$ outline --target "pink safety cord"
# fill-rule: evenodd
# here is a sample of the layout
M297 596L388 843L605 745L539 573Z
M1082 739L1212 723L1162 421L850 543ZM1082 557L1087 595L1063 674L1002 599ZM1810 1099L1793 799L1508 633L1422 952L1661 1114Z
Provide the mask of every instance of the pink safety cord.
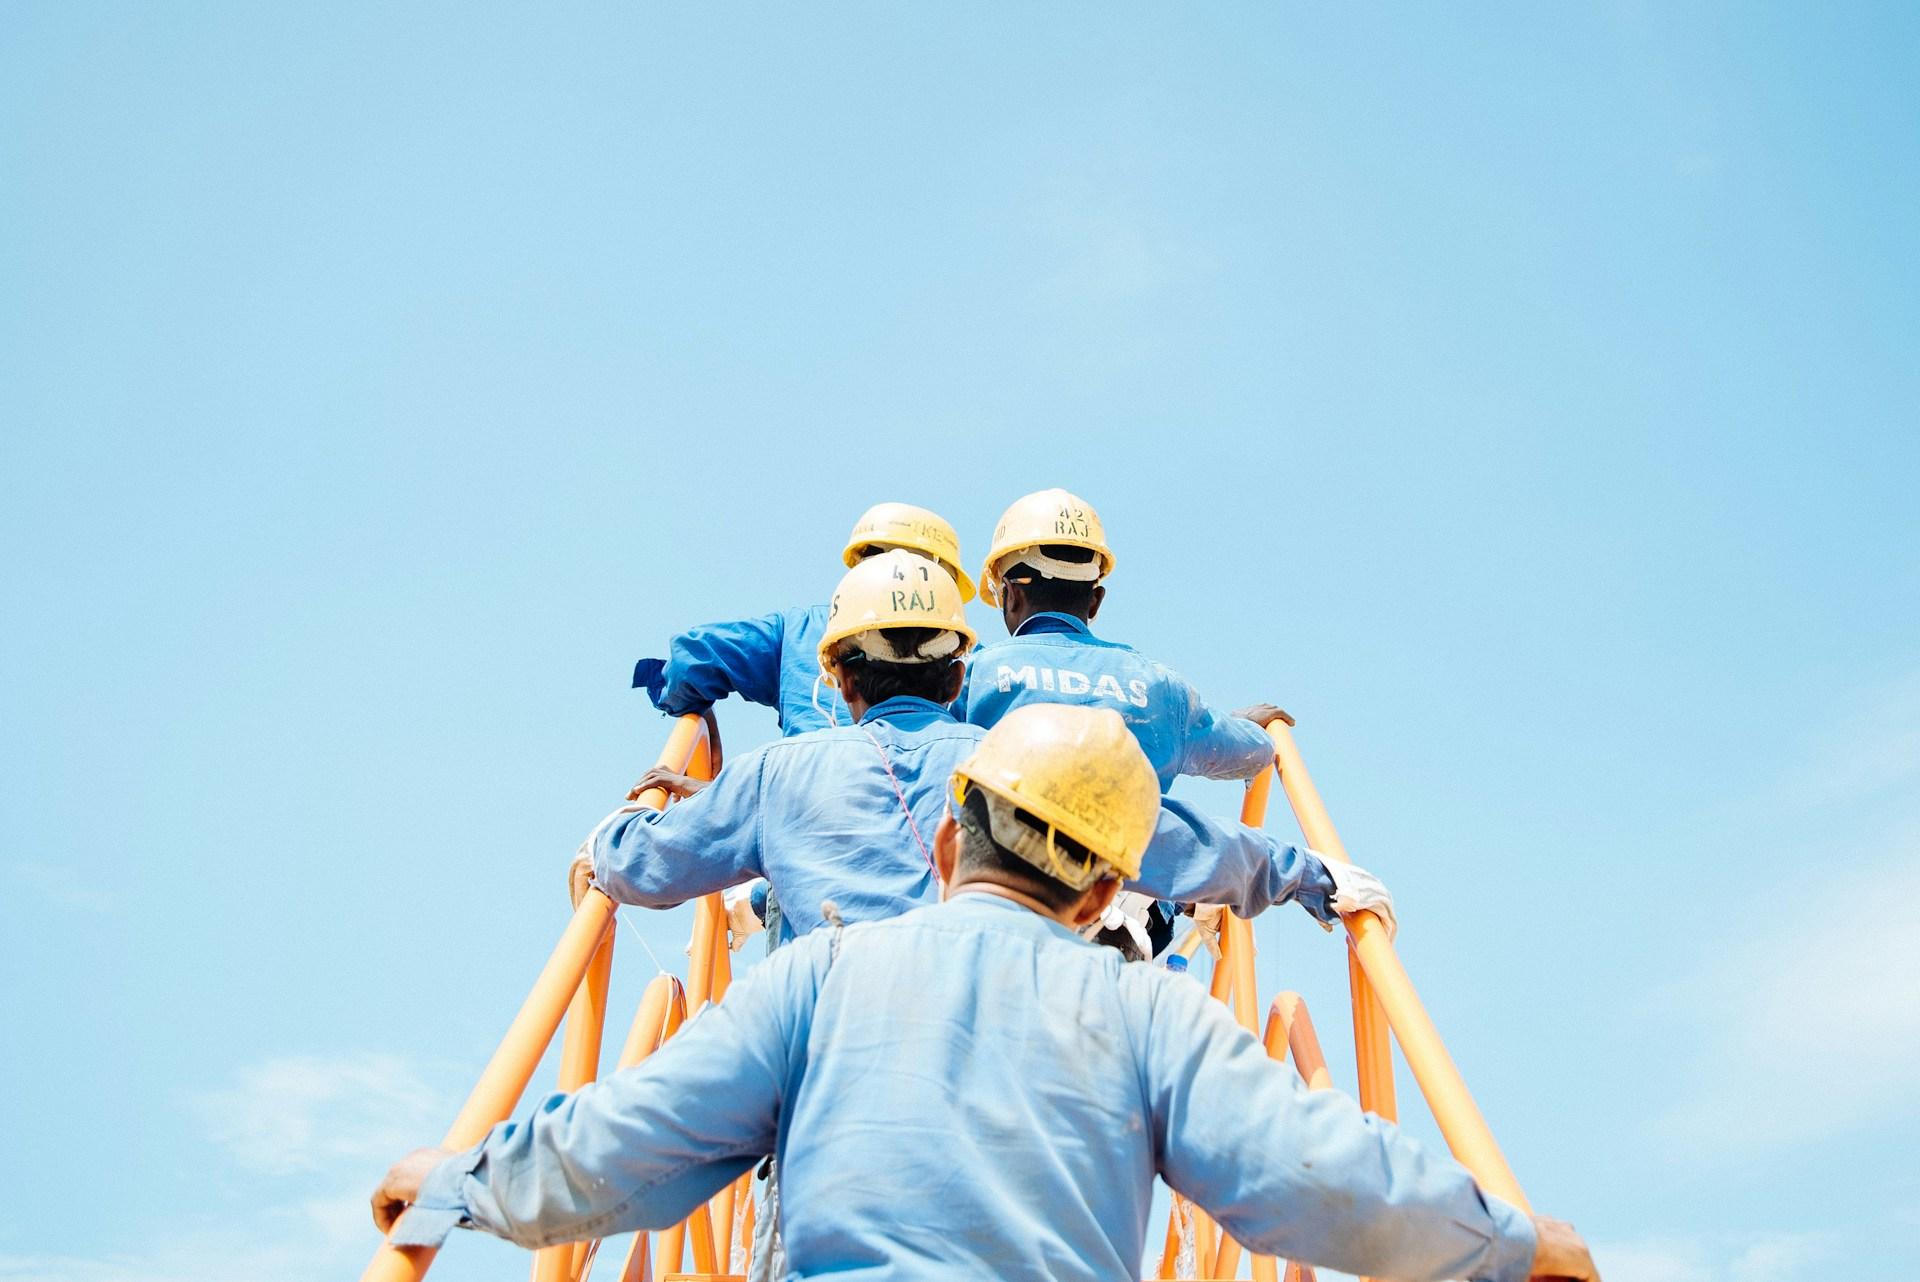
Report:
M927 866L937 882L939 878L938 870L931 856L930 849L920 829L891 766L889 755L876 736L863 723L855 722L857 726L873 745L880 757L885 772L916 841L920 848Z

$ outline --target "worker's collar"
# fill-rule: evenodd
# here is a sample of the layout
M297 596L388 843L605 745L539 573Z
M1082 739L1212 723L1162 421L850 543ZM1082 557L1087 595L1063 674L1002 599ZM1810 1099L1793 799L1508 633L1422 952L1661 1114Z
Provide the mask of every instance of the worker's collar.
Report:
M1069 633L1079 635L1091 635L1090 626L1086 621L1072 615L1058 612L1047 611L1034 614L1024 621L1014 632L1014 636L1038 635L1053 633Z
M1069 941L1086 942L1075 931L1057 920L1014 900L972 887L960 887L936 911L965 915L982 925L996 925L1017 930L1039 930Z
M902 695L890 698L870 707L860 721L862 725L876 720L893 721L918 718L923 719L930 718L954 720L953 715L947 707L919 697Z

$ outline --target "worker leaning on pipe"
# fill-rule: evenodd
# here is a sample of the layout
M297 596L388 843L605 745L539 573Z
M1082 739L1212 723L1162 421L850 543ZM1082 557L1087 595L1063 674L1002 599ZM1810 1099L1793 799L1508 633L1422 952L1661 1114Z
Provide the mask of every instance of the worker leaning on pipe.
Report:
M730 693L776 709L782 732L789 735L851 722L851 715L837 690L822 687L816 647L827 625L827 604L786 608L757 618L699 625L670 639L667 659L643 658L636 663L632 685L647 690L654 707L670 715L705 714L716 746L719 734L710 709ZM958 536L951 524L930 510L896 501L871 506L854 525L842 553L846 567L893 548L915 551L940 562L954 577L964 601L973 599L974 587L962 568ZM767 885L760 881L728 890L727 912L735 947L767 920ZM699 790L705 784L682 773L655 766L628 793L634 799L650 787L662 787L678 798Z
M981 599L1000 607L1009 635L979 650L956 712L969 722L990 728L1015 707L1041 702L1110 708L1120 714L1142 745L1165 791L1179 774L1221 779L1250 779L1273 762L1273 745L1262 728L1274 718L1292 720L1272 704L1257 704L1228 716L1217 715L1179 674L1126 645L1095 636L1089 627L1105 598L1104 580L1115 563L1098 514L1087 502L1063 489L1028 494L1007 508L996 527L981 577Z
M1095 636L1089 627L1106 596L1104 582L1115 562L1097 511L1081 497L1056 488L1024 496L1005 510L996 527L980 579L983 600L1000 607L1009 636L979 649L956 711L966 721L990 728L1014 708L1039 701L1109 708L1121 714L1153 765L1164 793L1181 774L1220 779L1250 779L1273 762L1273 744L1263 728L1273 719L1292 720L1272 704L1256 704L1224 717L1214 712L1191 685L1171 669L1124 644ZM1125 891L1107 911L1102 935L1127 952L1150 955L1164 950L1173 936L1174 904Z
M729 762L707 788L662 811L629 804L601 821L577 854L571 876L576 901L590 880L617 902L663 908L758 877L767 877L779 901L781 938L797 937L821 925L829 898L847 922L887 918L939 898L931 838L945 811L946 781L986 731L958 721L947 708L965 675L964 655L975 639L963 615L960 586L942 564L895 549L862 561L847 572L836 591L816 657L829 682L844 695L855 724L789 736ZM1231 904L1245 917L1294 898L1324 923L1356 907L1372 907L1391 920L1391 898L1376 879L1342 865L1336 875L1320 857L1241 824L1222 824L1168 799L1138 873L1138 889L1177 900Z
M571 1094L555 1094L462 1154L423 1149L397 1163L373 1197L374 1220L396 1246L438 1246L454 1226L478 1228L529 1247L674 1225L771 1150L780 1161L787 1278L856 1271L862 1278L1138 1279L1156 1174L1253 1251L1359 1274L1416 1281L1597 1276L1572 1227L1529 1215L1485 1193L1459 1163L1423 1147L1337 1091L1310 1091L1194 982L1160 968L1132 966L1075 935L1141 867L1163 811L1156 774L1114 711L1038 705L1017 710L981 740L952 776L953 807L931 832L944 901L890 920L821 931L777 952L643 1063Z
M643 658L635 666L632 686L646 689L655 708L674 716L704 712L732 692L752 702L776 708L783 734L792 735L850 721L847 709L837 692L820 689L816 649L826 627L828 607L822 604L784 609L757 618L700 625L670 639L667 659ZM963 600L972 600L975 588L962 569L958 535L947 521L925 508L890 502L871 507L853 527L842 556L847 567L886 550L908 549L940 562L955 579Z

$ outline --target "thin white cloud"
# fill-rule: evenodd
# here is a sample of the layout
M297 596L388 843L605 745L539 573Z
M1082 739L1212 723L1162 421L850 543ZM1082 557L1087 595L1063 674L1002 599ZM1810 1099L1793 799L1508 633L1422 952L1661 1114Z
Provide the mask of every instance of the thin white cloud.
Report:
M222 1086L189 1096L184 1102L239 1171L250 1178L242 1183L245 1206L203 1206L199 1213L167 1222L132 1249L0 1255L0 1282L319 1282L357 1274L378 1242L367 1211L367 1197L386 1164L413 1148L435 1141L458 1103L432 1088L414 1063L392 1054L280 1056L241 1067Z
M1910 789L1920 790L1920 672L1878 688L1860 701L1815 746L1815 762L1791 781L1798 800L1807 806L1868 801Z
M323 1172L391 1160L414 1147L434 1142L452 1113L449 1103L428 1085L411 1063L395 1055L376 1054L356 1056L285 1056L241 1068L228 1085L196 1095L190 1102L213 1138L246 1172L270 1175Z
M370 1256L377 1239L367 1211L366 1193L254 1208L225 1226L204 1223L174 1226L142 1243L140 1249L94 1255L52 1253L0 1256L0 1282L262 1282L322 1282L353 1275Z
M1608 1282L1824 1282L1830 1271L1825 1264L1833 1252L1825 1235L1768 1232L1752 1235L1730 1234L1656 1237L1595 1245L1595 1258Z
M1692 920L1707 923L1697 972L1665 995L1668 1012L1687 1028L1693 1081L1657 1124L1661 1138L1709 1163L1920 1117L1920 1002L1913 1001L1913 977L1920 972L1920 674L1876 690L1818 738L1805 760L1771 792L1777 833L1757 855L1772 862L1765 898L1724 899L1711 884L1691 887ZM1806 1090L1817 1082L1822 1106L1804 1107Z
M1758 919L1732 920L1735 938L1700 975L1675 994L1701 1035L1698 1088L1664 1123L1678 1142L1720 1154L1781 1145L1920 1114L1920 1004L1913 1000L1914 975L1920 974L1920 833L1901 839L1892 853L1849 866L1824 864L1792 897ZM1803 1107L1810 1083L1820 1085L1821 1108ZM1770 1119L1762 1128L1751 1124L1756 1116Z

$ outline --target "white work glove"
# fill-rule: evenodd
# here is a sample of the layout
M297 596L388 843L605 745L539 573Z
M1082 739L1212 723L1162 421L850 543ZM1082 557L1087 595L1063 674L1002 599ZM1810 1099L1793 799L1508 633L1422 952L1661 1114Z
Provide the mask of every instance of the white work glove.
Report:
M1318 855L1334 883L1335 889L1329 903L1331 909L1344 916L1363 911L1373 911L1387 928L1390 940L1397 934L1397 922L1391 895L1383 883L1376 876L1357 865ZM1331 931L1332 923L1322 923Z
M765 930L765 923L753 912L752 895L754 887L765 884L764 879L756 879L727 889L723 893L723 903L726 909L730 933L730 949L737 952L752 935Z
M614 810L599 822L577 849L569 868L569 893L572 904L577 908L593 880L593 852L598 839L602 832L624 816L637 812L646 808L629 802Z
M1215 959L1221 957L1220 935L1226 912L1226 905L1197 903L1191 906L1191 916L1205 946Z
M1091 939L1108 930L1120 930L1132 940L1143 957L1149 959L1153 956L1153 947L1146 928L1148 913L1154 901L1152 897L1136 892L1121 891L1109 904L1102 916L1082 929L1081 934Z

